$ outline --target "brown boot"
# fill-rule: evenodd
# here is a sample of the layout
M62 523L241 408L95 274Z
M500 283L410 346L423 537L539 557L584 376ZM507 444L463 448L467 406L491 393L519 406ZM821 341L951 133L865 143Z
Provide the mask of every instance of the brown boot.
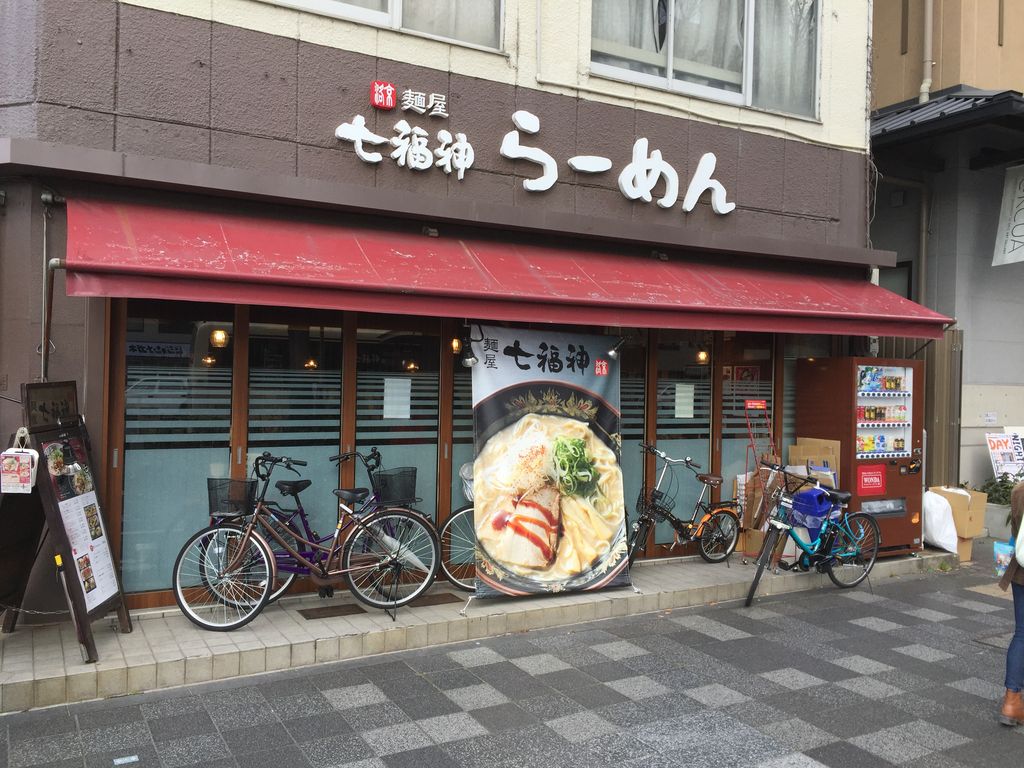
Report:
M1021 692L1014 692L1007 689L1005 693L999 717L999 722L1004 725L1013 726L1024 725L1024 699Z

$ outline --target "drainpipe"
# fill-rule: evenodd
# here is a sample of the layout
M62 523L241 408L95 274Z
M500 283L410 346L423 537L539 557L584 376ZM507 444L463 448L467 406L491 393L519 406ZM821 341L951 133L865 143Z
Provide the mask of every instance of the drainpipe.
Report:
M44 382L48 381L48 375L52 312L52 300L54 273L56 269L64 269L66 265L65 259L55 258L48 258L48 222L52 214L52 206L65 204L64 198L49 191L45 191L40 195L44 206L42 237L43 265L43 280L42 313L40 354L41 358L40 381Z
M925 183L918 181L885 176L883 182L891 185L918 190L921 196L921 201L919 221L918 279L918 286L916 299L919 303L927 305L926 298L926 282L928 254L928 226L930 218L930 187Z
M923 52L923 78L919 92L919 103L923 103L929 100L932 83L932 67L934 63L932 59L933 19L933 0L925 0L924 7Z

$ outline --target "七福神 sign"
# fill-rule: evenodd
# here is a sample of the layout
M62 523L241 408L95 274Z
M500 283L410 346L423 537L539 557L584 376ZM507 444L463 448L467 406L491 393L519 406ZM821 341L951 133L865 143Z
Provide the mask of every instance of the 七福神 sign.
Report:
M1004 473L1014 475L1024 472L1024 443L1021 436L1015 433L1008 433L1000 434L986 433L986 440L994 473L997 478Z
M998 222L992 267L1024 261L1024 165L1006 169L1002 199Z
M594 589L629 584L624 498L620 456L619 363L607 354L610 340L606 337L475 325L478 337L470 342L477 361L472 374L475 451L473 479L474 519L477 541L477 595L520 595Z
M441 168L445 175L455 173L460 182L474 163L476 152L465 133L440 129L436 135L437 147L430 148L430 135L427 130L400 118L393 127L395 135L389 138L375 133L368 129L364 115L355 115L352 120L338 126L335 133L337 139L351 143L358 158L366 163L375 164L383 160L383 154L366 147L386 145L393 147L388 156L402 167L417 171L426 171L433 167ZM648 138L638 138L634 141L631 159L620 171L617 180L619 190L627 199L651 203L655 188L663 182L663 192L656 202L659 207L671 210L679 200L681 187L678 171L663 157L660 149L650 150ZM551 189L559 179L558 161L543 148L523 144L523 135L537 135L540 131L540 119L526 110L517 110L512 117L515 129L505 134L498 151L501 156L513 160L524 160L537 166L536 175L523 181L523 188L530 192L541 192ZM681 211L692 212L703 193L710 192L712 208L716 214L725 215L734 210L737 204L728 200L726 188L714 177L717 159L713 152L702 155L684 191ZM568 166L579 174L599 174L611 171L614 165L609 158L595 155L576 155L567 159Z

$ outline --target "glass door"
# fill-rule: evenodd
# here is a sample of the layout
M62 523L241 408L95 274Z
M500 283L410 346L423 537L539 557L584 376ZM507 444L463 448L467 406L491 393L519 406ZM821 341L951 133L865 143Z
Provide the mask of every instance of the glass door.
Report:
M376 446L382 454L382 468L416 467L416 494L421 500L415 507L436 522L437 510L439 369L441 359L440 321L428 318L411 319L388 317L375 318L361 315L357 332L356 375L356 450L364 454ZM366 485L366 478L360 467L356 475L356 485Z
M170 589L173 563L179 550L191 534L209 523L207 477L228 478L231 472L232 366L234 344L233 307L226 305L207 305L131 300L127 304L124 395L124 472L121 553L122 582L126 593Z
M773 391L773 335L741 332L725 332L716 359L715 371L721 385L721 398L719 409L721 427L719 473L723 476L722 496L732 498L736 478L755 470L757 458L749 452L751 430L759 450L766 450L771 433L774 412ZM764 409L747 409L747 401L763 401Z
M711 336L703 332L666 330L657 332L657 447L673 458L689 457L710 472L712 419ZM675 514L683 520L688 519L694 503L702 488L692 472L684 467L669 468L661 487L662 491L675 498ZM674 541L674 530L668 522L661 521L656 526L654 536L656 545L671 545ZM677 548L672 554L682 554ZM656 474L651 485L658 481Z
M299 469L302 478L312 480L312 486L301 494L302 503L314 529L324 536L331 531L337 522L337 507L331 491L338 485L338 470L328 457L338 454L341 428L342 346L341 315L336 313L256 307L252 309L249 328L248 412L247 471L251 471L253 459L263 451L307 461L308 465ZM274 480L297 480L300 476L279 468L274 474ZM282 501L272 483L267 499ZM290 508L295 505L289 500L283 507Z

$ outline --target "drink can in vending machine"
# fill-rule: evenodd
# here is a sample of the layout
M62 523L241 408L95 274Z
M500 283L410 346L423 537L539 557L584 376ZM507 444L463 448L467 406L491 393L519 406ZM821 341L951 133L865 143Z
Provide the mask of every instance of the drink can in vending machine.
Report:
M856 418L859 423L865 421L866 407L862 405L858 405L856 408Z

